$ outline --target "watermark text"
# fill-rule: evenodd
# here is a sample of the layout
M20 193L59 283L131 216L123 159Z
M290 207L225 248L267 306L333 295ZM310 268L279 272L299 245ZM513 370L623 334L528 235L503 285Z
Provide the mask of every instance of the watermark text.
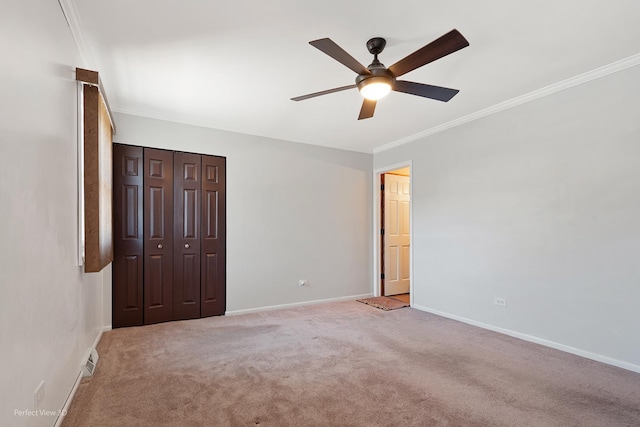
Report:
M25 410L15 409L14 412L14 416L25 417L41 416L46 417L55 417L64 416L68 413L65 409L59 410L49 410L43 409L35 410L23 409Z

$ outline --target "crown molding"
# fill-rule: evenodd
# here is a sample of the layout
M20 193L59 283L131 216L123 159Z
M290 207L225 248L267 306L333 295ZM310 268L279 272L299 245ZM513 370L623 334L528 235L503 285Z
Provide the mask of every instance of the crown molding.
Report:
M479 119L535 100L552 94L623 70L635 66L640 65L640 53L639 53L573 77L542 88L497 104L487 108L414 134L374 148L372 151L374 155L426 137Z
M97 68L95 59L90 50L87 43L77 9L76 5L74 0L58 0L58 1L76 44L81 58L83 67L95 70Z

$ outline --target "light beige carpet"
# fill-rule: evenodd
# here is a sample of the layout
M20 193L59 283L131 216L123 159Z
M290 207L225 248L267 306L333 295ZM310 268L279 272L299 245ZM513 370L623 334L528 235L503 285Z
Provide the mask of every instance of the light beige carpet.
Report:
M640 426L640 375L412 309L381 311L353 301L242 315L194 320L115 330L104 334L99 346L100 357L95 377L83 379L63 426L274 426L558 426Z

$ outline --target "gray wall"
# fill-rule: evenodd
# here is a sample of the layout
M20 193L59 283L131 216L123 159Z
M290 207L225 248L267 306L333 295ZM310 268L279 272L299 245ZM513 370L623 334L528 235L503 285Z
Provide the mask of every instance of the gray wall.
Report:
M638 95L640 70L637 66L379 154L374 155L374 169L406 160L413 160L413 232L415 303L420 307L529 338L635 370L640 370L640 309L640 229L638 222L640 215L640 99ZM507 298L506 310L493 304L494 296Z
M286 304L367 294L371 292L371 175L372 155L276 140L116 113L117 133L113 139L121 143L217 155L227 156L227 312ZM298 287L298 279L309 279L310 287Z
M33 409L33 394L41 379L45 381L45 398L39 409L57 410L61 408L79 373L84 357L103 327L103 295L102 274L85 274L78 265L77 224L77 91L74 76L75 66L82 64L70 32L57 2L53 1L4 1L0 18L0 51L3 61L0 71L0 396L0 426L52 426L56 416L15 416L14 410Z

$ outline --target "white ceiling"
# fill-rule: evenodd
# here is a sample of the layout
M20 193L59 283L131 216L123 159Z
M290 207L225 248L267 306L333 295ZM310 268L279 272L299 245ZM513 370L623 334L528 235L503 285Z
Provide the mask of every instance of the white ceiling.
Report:
M636 0L547 0L529 1L497 0L485 2L471 0L427 1L326 0L313 2L294 0L249 1L191 0L61 0L72 16L71 24L87 63L99 70L113 110L122 112L291 141L369 152L378 147L419 134L432 128L555 83L636 54L640 52L640 3ZM355 73L308 44L310 40L329 37L366 66L372 59L364 44L374 35L387 38L387 47L379 58L387 67L455 27L469 40L471 46L407 74L402 79L461 89L449 104L395 92L379 102L373 119L357 121L362 99L356 89L298 102L290 101L291 97L354 83Z

